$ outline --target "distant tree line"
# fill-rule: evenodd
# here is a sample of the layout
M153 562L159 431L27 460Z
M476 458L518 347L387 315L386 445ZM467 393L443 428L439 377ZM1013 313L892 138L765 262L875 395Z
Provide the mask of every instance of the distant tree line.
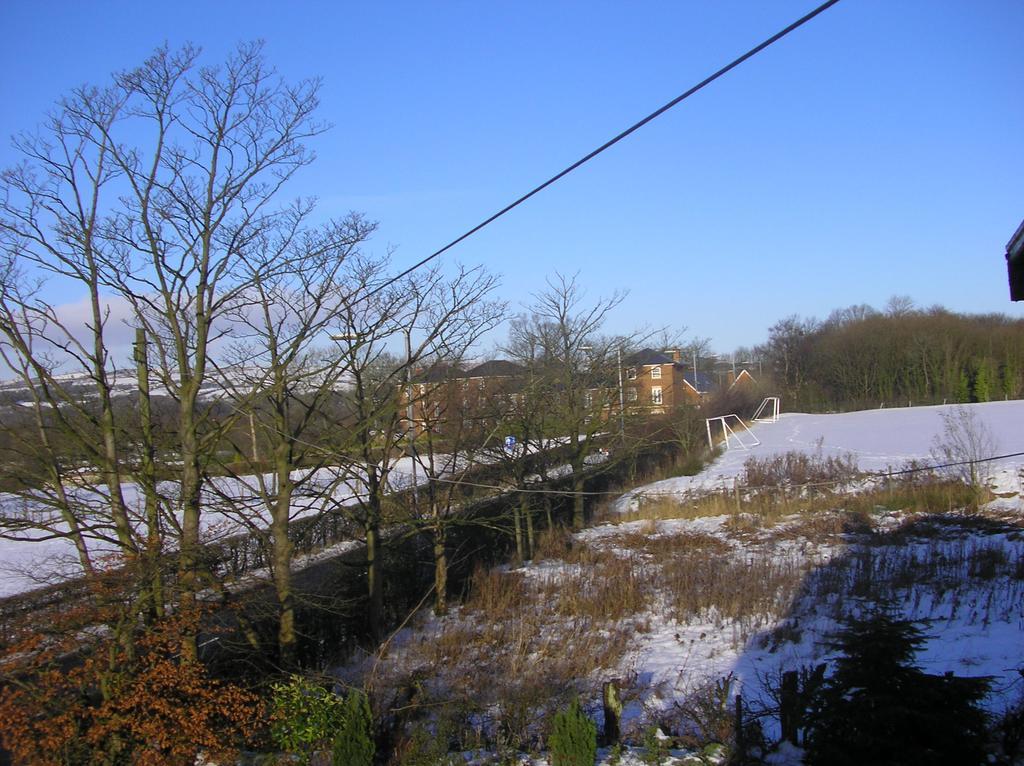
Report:
M758 350L778 390L786 396L788 408L823 410L961 402L965 403L1020 398L1024 368L1024 322L1001 314L966 315L938 307L917 310L907 298L893 298L882 312L864 304L835 311L824 321L792 315L777 322L769 330L769 339Z

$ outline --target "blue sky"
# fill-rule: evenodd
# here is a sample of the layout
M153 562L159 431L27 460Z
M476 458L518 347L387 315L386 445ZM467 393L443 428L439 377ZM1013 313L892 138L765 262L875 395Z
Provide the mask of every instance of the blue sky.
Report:
M620 333L638 325L686 327L721 351L764 341L767 327L787 314L817 315L858 302L881 307L892 294L910 295L919 305L1024 316L1024 306L1009 303L1002 252L1024 213L1024 64L1021 59L1024 3L1019 0L843 0L837 6L455 249L451 257L467 264L482 263L502 275L501 293L517 311L553 272L577 273L593 299L623 288L631 293L606 328ZM702 2L198 3L1 1L0 23L6 31L0 61L0 136L32 129L58 96L80 83L104 83L112 71L136 65L158 44L200 43L213 64L240 40L264 38L268 57L286 77L323 76L321 116L336 126L313 144L320 158L290 188L291 195L317 195L324 216L359 210L381 223L371 249L395 248L394 264L401 268L428 254L810 9L816 2L724 0ZM16 160L6 141L0 147L0 166Z

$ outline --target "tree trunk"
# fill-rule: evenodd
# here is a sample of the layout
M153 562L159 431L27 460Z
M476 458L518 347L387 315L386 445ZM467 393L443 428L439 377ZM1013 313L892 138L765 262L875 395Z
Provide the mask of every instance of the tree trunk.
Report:
M71 500L67 494L59 462L49 436L49 431L43 419L41 402L36 394L35 390L30 388L34 399L34 417L37 433L48 461L47 472L54 488L61 517L68 526L68 535L74 543L83 572L88 576L94 575L95 571L81 525L71 506ZM26 373L25 380L29 379Z
M180 508L182 513L179 567L180 606L187 615L196 609L196 594L199 588L199 563L201 491L200 452L196 421L196 406L198 385L193 377L183 382L179 416L181 457L182 463ZM198 657L196 636L185 636L182 645L182 656L187 661L193 661Z
M572 484L573 492L573 514L572 525L574 530L579 531L585 526L585 511L583 491L584 491L584 480L582 476L583 466L581 460L578 465L574 462L573 467L573 480Z
M111 516L122 553L130 556L137 553L132 527L122 491L117 437L107 362L107 350L104 344L103 328L104 312L100 302L97 271L89 242L91 231L87 233L86 257L89 268L89 279L87 283L90 293L92 316L93 348L90 362L93 367L91 371L100 403L99 427L101 443L99 453L101 457L100 466L108 491Z
M281 445L275 456L275 468L277 491L273 507L273 517L271 527L272 555L272 570L278 605L278 648L281 667L287 669L294 666L296 639L294 598L291 567L294 546L288 535L290 511L290 500L293 489L290 456L286 445Z
M153 440L147 339L145 328L136 329L135 352L137 375L139 416L142 437L140 469L140 482L144 496L144 511L146 522L146 545L143 557L148 606L147 611L152 619L164 616L164 598L161 568L162 547L159 523L159 506L156 491L155 452Z
M382 567L380 556L380 540L379 523L373 518L365 527L368 600L368 627L373 638L380 638L383 633L383 613L384 609Z
M521 505L513 504L513 513L514 535L516 551L516 560L520 565L524 560L524 533Z
M623 709L623 705L618 690L616 681L605 681L602 688L602 696L604 715L603 739L605 745L613 745L619 742L621 734L620 725Z
M780 709L780 723L782 739L795 745L798 744L798 730L801 725L799 690L799 680L797 671L787 671L782 674Z
M434 527L433 532L434 583L435 591L435 615L442 616L447 614L447 582L448 578L446 548L446 527L442 524Z
M529 497L523 492L520 499L522 511L525 517L527 542L526 549L526 557L532 561L535 549L535 532L533 514Z

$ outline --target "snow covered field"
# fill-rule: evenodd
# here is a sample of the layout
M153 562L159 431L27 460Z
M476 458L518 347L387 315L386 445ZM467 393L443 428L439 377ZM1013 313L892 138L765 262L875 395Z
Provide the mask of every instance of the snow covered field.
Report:
M745 641L737 639L736 627L718 618L683 625L657 620L630 650L625 663L645 674L659 690L646 704L665 705L712 680L733 674L736 689L755 702L764 695L762 679L827 660L830 653L823 640L838 627L834 618L839 611L854 612L864 605L849 597L837 610L822 602L817 580L857 576L857 568L871 567L879 579L900 569L915 578L885 591L901 617L921 621L931 638L916 659L927 672L994 677L990 708L1001 709L1021 697L1024 687L1019 669L1024 669L1024 535L1019 531L965 532L952 529L938 535L924 534L862 543L855 535L839 545L799 534L777 535L766 530L740 540L724 531L727 516L709 518L658 522L656 534L707 533L724 538L743 557L800 558L808 568L805 586L781 620L764 626ZM762 444L748 451L730 450L697 476L671 479L642 487L621 501L620 508L629 508L643 492L682 492L731 485L746 460L794 450L838 457L852 455L862 471L897 470L910 461L935 462L936 440L943 440L944 414L955 414L952 405L866 411L832 415L784 414L776 424L755 424L752 430ZM996 455L1024 452L1024 401L964 405L990 433ZM1024 457L1018 456L991 463L991 485L999 496L990 507L1023 522L1022 488ZM972 577L970 568L987 555L1005 561L1012 576ZM945 562L943 572L914 574L908 563ZM902 520L893 514L877 519L878 532L895 526ZM600 535L599 528L584 533L584 537Z
M0 597L20 593L81 574L73 544L68 538L50 535L40 530L25 530L17 533L18 539L0 539ZM257 476L240 479L217 478L206 491L206 505L201 520L203 540L211 542L244 532L253 527L266 528L270 523L269 511L260 499ZM320 513L326 509L355 502L361 484L353 471L325 468L316 472L293 498L292 520ZM37 515L47 518L54 514L39 503L34 507L22 498L0 492L0 513L11 519ZM404 457L392 463L389 484L396 489L410 487L413 481L412 458ZM103 489L79 487L74 489L82 503L97 505L96 519L107 517ZM138 487L131 483L123 483L122 488L128 506L134 509L139 530L144 528L142 511L143 503ZM100 539L91 539L89 543L92 555L97 556L114 551L114 546ZM439 473L449 473L453 468L442 461L451 456L438 456ZM172 483L163 483L160 491L172 498L177 488ZM420 465L416 475L417 481L423 482L424 470ZM56 521L53 526L59 530L65 527ZM263 478L269 484L273 479L268 475Z
M777 423L756 423L750 429L761 444L748 450L736 449L728 451L698 475L670 479L641 487L624 497L624 503L639 494L689 491L731 487L734 479L742 474L745 461L752 456L760 458L792 451L811 453L820 452L825 457L853 456L861 470L871 472L897 470L910 461L932 462L936 439L942 439L944 427L943 415L955 415L956 405L871 410L838 414L809 414L783 413ZM986 427L993 437L995 454L1024 453L1024 401L1006 401L960 405ZM1024 465L1024 456L992 462L994 479L1020 491L1019 469Z
M846 529L839 507L835 513L760 521L733 514L603 524L576 534L576 542L586 550L507 572L508 576L533 583L543 603L588 588L609 587L609 578L634 578L642 592L640 611L611 623L596 621L590 627L612 644L626 634L626 645L613 668L598 669L578 682L589 712L600 719L599 689L604 679L622 679L627 690L624 729L635 737L654 721L679 721L689 703L725 679L731 695L740 693L752 711L772 708L769 686L784 672L829 662L828 639L843 618L885 603L900 617L920 621L929 639L916 661L926 672L993 677L993 690L986 704L995 713L1024 698L1024 508L1021 501L1024 458L1018 455L989 463L995 499L978 515L914 521L899 509L876 509L857 529ZM954 407L922 407L828 415L786 414L776 423L754 425L759 447L726 452L697 476L674 478L637 488L616 502L614 511L625 514L640 507L645 497L687 503L694 492L732 486L747 459L800 451L831 457L851 456L862 471L898 470L910 461L935 463L947 416L958 414ZM427 673L437 694L458 696L459 653L466 641L485 641L492 675L499 677L508 653L518 651L535 674L546 674L545 654L553 643L567 652L580 651L587 641L576 617L567 622L557 606L537 602L531 608L548 612L495 632L471 603L455 617L429 621L397 638L386 663L396 678ZM1024 401L967 405L965 410L988 436L993 455L1024 452ZM740 604L700 603L699 594L720 589L724 579ZM679 583L699 578L697 604L680 605ZM779 764L800 764L799 749L784 748L771 756ZM688 549L707 551L682 573L672 557L686 558ZM777 722L766 716L763 722L768 736L777 736ZM624 569L598 569L615 558L628 563ZM623 757L621 764L640 763L638 750ZM521 650L505 646L510 639L524 643ZM440 656L430 647L453 646ZM527 762L542 766L548 762L540 757ZM484 704L500 710L498 698ZM480 661L470 652L463 663ZM486 685L468 695L486 694Z

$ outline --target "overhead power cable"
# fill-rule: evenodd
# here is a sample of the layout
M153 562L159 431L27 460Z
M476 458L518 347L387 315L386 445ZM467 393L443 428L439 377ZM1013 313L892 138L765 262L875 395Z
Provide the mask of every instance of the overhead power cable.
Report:
M703 80L624 130L614 137L567 167L447 244L368 292L365 297L369 298L433 260L575 170L705 87L836 4L840 0L828 0L804 16L762 42Z

